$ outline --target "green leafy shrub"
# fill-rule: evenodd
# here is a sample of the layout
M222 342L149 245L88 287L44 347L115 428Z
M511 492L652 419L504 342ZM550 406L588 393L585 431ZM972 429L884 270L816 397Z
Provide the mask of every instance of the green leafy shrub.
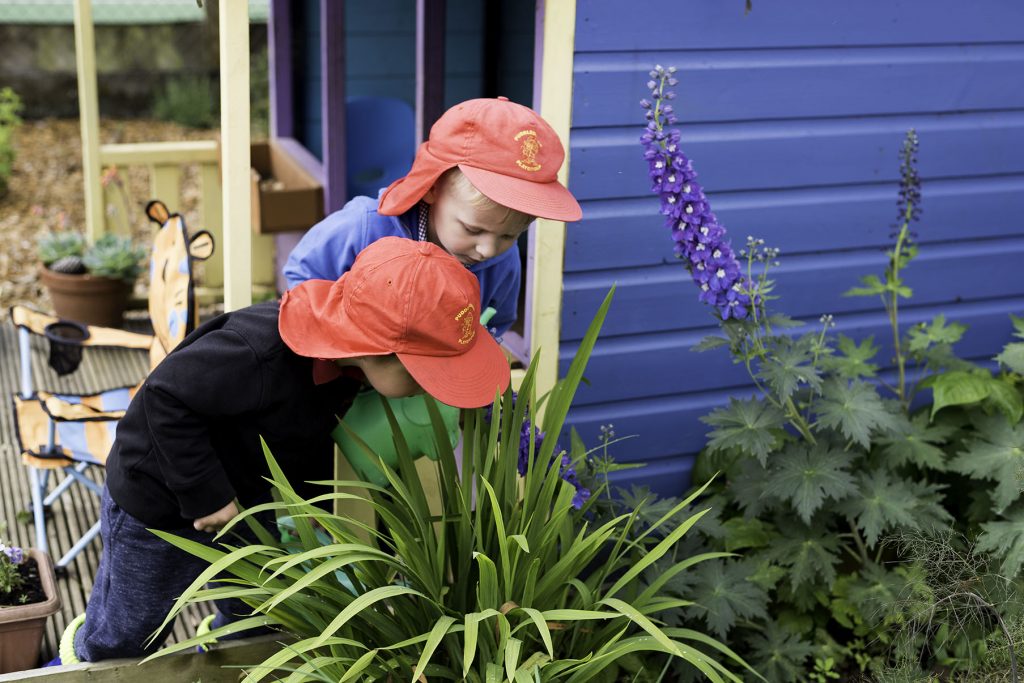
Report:
M738 396L703 419L711 427L708 444L697 460L693 481L708 488L704 504L714 510L698 528L703 541L690 552L741 552L744 556L706 562L676 586L696 603L665 618L706 628L732 646L770 681L821 680L864 675L892 680L927 680L932 672L971 678L1009 671L1016 681L1015 625L1021 622L1020 580L1024 559L1024 342L1010 342L988 367L963 360L953 350L967 328L940 316L911 326L900 322L901 304L913 296L902 275L918 253L913 225L921 212L920 182L916 170L917 138L910 130L901 150L901 178L897 223L885 273L867 276L848 296L879 297L889 317L892 372L884 371L875 358L881 350L871 338L855 340L834 332L834 318L824 314L816 330L800 334L801 323L769 308L776 299L770 274L779 252L750 237L740 256L746 262L734 269L724 231L707 208L689 162L678 150L680 136L662 126L675 120L664 86L674 84L673 69L656 68L651 74L652 102L643 101L649 123L642 141L664 212L675 217L673 235L707 303L714 305L724 335L705 338L696 350L726 349L756 385L751 396ZM705 253L696 253L706 239L715 239L717 281ZM1024 339L1024 319L1011 316L1016 338ZM1003 655L989 662L992 643L1003 643ZM729 277L729 289L715 286Z
M153 115L160 120L175 122L191 128L210 128L218 125L216 98L212 82L208 76L183 76L170 79L156 97L153 106Z
M19 116L22 106L22 102L16 93L9 87L2 87L0 91L0 198L6 194L8 187L8 181L12 174L15 155L13 144L13 135L22 122Z
M216 550L162 533L169 542L210 561L210 569L181 596L168 616L168 622L189 603L228 595L243 598L255 614L234 628L271 624L298 637L252 671L246 680L258 681L278 670L328 680L430 680L511 681L604 680L614 666L636 666L638 659L655 656L661 668L669 656L713 681L739 680L718 658L735 668L744 665L732 652L700 630L665 626L658 615L688 603L666 595L666 583L720 553L690 556L680 544L705 512L685 513L696 496L653 514L642 504L604 522L586 520L605 497L603 488L581 498L554 438L539 439L526 417L540 408L533 391L535 365L530 366L516 401L510 391L494 404L490 422L484 410L464 411L463 454L460 472L435 403L426 398L437 438L441 513L433 515L397 423L392 418L399 457L397 472L381 462L391 485L385 488L361 482L334 482L340 489L307 502L297 497L268 452L267 457L281 501L248 510L241 515L262 538L262 545ZM559 434L612 295L608 295L565 378L546 399L541 432ZM348 517L328 514L312 503L358 497L362 488L381 522L381 530ZM262 509L291 516L300 540L291 547L271 537L249 517ZM587 454L574 434L569 462L579 465ZM222 586L205 590L206 581L223 570L232 577ZM640 578L658 560L664 560L663 572L648 583ZM163 650L161 655L197 645L195 639ZM519 475L520 455L524 455L524 476ZM358 529L370 535L369 543L360 538Z

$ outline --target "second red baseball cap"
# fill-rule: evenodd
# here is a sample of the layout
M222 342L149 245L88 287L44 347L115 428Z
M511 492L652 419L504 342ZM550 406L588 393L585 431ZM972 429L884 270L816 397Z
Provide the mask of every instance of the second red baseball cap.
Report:
M446 111L431 128L429 139L421 144L410 172L387 187L380 198L379 213L383 215L401 215L414 206L430 189L443 172L457 166L477 189L494 202L532 216L571 222L581 220L582 212L575 198L556 178L565 157L564 149L555 131L532 109L500 97L467 100Z
M457 260L433 244L396 237L386 237L373 242L357 256L351 269L336 281L309 280L286 292L280 304L279 329L283 341L297 354L312 358L335 359L395 353L418 384L437 400L456 407L473 408L491 404L496 392L503 393L510 383L510 365L497 343L479 322L479 280Z

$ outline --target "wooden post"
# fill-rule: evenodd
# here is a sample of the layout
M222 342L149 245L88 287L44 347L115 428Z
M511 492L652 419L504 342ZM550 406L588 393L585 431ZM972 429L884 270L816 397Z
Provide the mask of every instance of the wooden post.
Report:
M445 51L445 41L446 13L445 0L416 0L416 139L419 143L427 138L430 128L444 111Z
M224 294L225 309L230 311L250 305L252 301L252 253L250 159L249 46L249 20L247 0L220 0L219 15L220 83L223 194L223 218Z
M321 0L320 20L321 68L321 107L322 157L324 172L324 194L325 214L329 214L342 208L347 200L346 175L346 107L345 78L345 0Z
M565 222L538 219L532 236L530 256L533 262L530 315L530 350L531 358L541 349L535 391L539 397L553 388L558 376L558 367L565 242ZM553 127L566 149L566 157L557 179L567 186L569 162L576 0L544 0L543 30L537 39L542 41L543 58L542 62L539 113Z
M82 163L84 187L86 237L91 243L105 231L103 197L99 156L99 118L94 33L91 6L91 0L74 0L74 11L76 63L82 149Z

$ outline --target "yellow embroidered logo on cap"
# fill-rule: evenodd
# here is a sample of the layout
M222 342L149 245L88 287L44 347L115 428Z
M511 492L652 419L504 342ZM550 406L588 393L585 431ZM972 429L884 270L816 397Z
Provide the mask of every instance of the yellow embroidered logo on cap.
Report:
M461 333L458 343L464 345L469 344L474 338L476 333L475 316L474 314L475 308L473 304L469 304L464 308L455 316L455 320L460 322L462 326Z
M515 135L514 140L518 141L523 138L521 145L521 159L516 160L516 164L525 170L533 172L541 169L541 165L537 163L536 156L540 149L541 145L534 130L523 130Z

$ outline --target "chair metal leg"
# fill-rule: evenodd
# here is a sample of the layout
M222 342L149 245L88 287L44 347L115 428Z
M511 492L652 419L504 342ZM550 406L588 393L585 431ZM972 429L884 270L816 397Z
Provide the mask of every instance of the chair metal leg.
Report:
M67 474L64 480L44 499L43 503L44 507L51 505L71 486L76 482L76 478L69 473L71 466L63 468ZM89 463L78 463L73 467L77 472L82 473L89 465Z
M45 524L45 518L43 506L43 499L40 478L40 474L37 468L29 466L29 481L31 490L32 510L35 527L36 539L36 547L45 552L48 552L47 536Z
M85 549L100 533L100 522L97 521L73 546L55 565L55 569L65 569L75 557Z
M66 474L76 482L87 488L98 496L102 496L102 487L84 474L83 472L71 467L64 468Z

